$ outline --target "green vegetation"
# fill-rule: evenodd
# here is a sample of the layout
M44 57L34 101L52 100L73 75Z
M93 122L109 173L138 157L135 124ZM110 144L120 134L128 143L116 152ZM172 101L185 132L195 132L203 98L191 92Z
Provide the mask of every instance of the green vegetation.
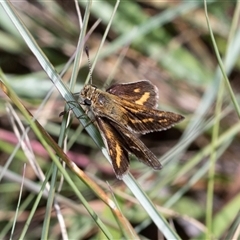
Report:
M239 190L239 130L239 74L240 32L239 27L240 3L232 1L209 1L207 6L201 1L100 1L64 1L14 2L2 1L0 11L0 115L0 239L160 239L164 237L168 239L240 239ZM93 84L103 89L114 83L126 83L148 78L159 90L159 109L171 111L184 115L185 120L170 130L146 135L141 138L156 155L163 166L162 171L154 171L133 158L129 174L121 181L116 179L98 130L85 116L84 112L75 100L73 93L78 93L90 78L88 59L84 51L85 44L89 49Z

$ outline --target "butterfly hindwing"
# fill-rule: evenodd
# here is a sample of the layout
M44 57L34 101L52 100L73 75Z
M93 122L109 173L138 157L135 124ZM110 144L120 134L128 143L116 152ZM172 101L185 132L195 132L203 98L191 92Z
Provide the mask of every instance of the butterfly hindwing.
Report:
M121 98L123 98L130 102L135 103L133 104L143 105L150 108L154 108L157 106L158 98L158 90L150 81L146 80L142 80L142 81L135 82L123 84L116 84L107 89L106 92L117 96Z

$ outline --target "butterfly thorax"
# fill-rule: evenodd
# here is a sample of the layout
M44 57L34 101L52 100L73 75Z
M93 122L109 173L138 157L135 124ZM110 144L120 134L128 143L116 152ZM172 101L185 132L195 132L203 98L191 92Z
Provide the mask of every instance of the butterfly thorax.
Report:
M108 111L111 107L111 100L109 97L110 94L99 89L91 85L86 85L82 90L80 93L80 97L82 98L84 104L90 107L92 111L96 114L96 113L100 113L104 114L104 112Z
M122 114L119 110L119 106L114 102L118 99L118 97L114 95L101 90L91 85L86 85L82 90L80 93L80 97L81 97L84 104L88 106L94 114L94 115L111 118L117 118L117 120L121 119Z

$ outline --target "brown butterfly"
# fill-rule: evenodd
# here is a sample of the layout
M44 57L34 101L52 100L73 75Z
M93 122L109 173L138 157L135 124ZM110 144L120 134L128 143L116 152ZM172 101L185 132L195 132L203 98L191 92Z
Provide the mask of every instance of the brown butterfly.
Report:
M98 127L112 161L113 168L118 179L122 179L123 175L128 171L129 165L129 155L130 153L134 155L145 164L157 170L161 169L162 167L156 156L152 153L138 137L137 134L145 134L151 132L165 130L184 119L184 117L178 114L170 112L162 111L156 109L158 100L158 90L149 80L145 80L136 82L124 84L115 84L105 91L103 91L91 85L86 85L80 93L84 105L88 106L95 118Z

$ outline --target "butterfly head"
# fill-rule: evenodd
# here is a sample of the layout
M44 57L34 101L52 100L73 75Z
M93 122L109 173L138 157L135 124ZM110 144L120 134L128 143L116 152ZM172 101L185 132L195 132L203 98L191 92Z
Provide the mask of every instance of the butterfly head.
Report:
M87 86L86 84L82 90L81 90L80 94L80 98L83 100L84 104L90 106L92 101L93 96L94 96L97 89L97 88L89 84Z

